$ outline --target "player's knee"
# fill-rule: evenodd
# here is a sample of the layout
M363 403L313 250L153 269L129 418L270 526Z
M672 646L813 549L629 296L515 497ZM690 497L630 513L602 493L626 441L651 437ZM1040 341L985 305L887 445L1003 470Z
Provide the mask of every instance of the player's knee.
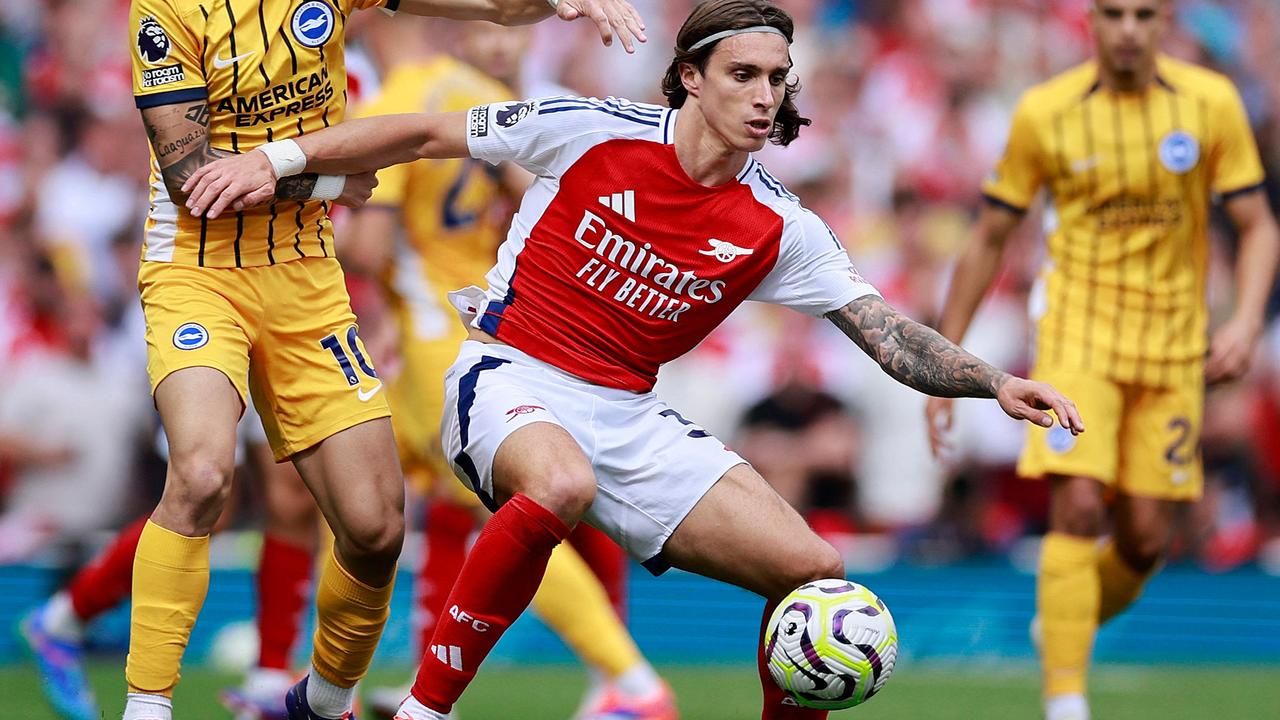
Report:
M824 540L818 539L812 554L812 564L808 569L809 577L804 578L801 583L819 579L832 578L842 578L846 575L842 556L835 548Z
M588 472L576 472L572 470L562 470L546 477L527 493L535 501L561 518L569 522L574 522L583 517L594 501L596 494L596 483L594 477Z
M366 513L350 520L336 534L343 548L343 555L361 564L374 565L384 565L395 562L399 556L403 542L405 530L403 512L395 513L389 512L385 514Z
M1101 504L1081 503L1068 508L1061 513L1061 522L1059 527L1055 529L1068 534L1081 537L1095 537L1102 534L1104 523L1104 509Z
M231 482L234 469L232 465L202 458L201 457L171 460L168 483L162 501L168 510L191 521L195 530L207 531L217 519L231 491Z
M1052 513L1052 530L1080 537L1095 537L1101 535L1104 529L1106 508L1102 499L1086 493L1076 493L1056 504Z
M784 570L777 574L771 594L776 598L781 598L803 584L821 579L832 578L843 578L845 574L843 558L835 548L825 541L813 535L812 541L794 558L787 562Z
M1147 533L1139 537L1127 539L1123 542L1117 542L1116 551L1131 568L1140 573L1147 573L1153 569L1163 560L1167 545L1165 538L1156 533Z

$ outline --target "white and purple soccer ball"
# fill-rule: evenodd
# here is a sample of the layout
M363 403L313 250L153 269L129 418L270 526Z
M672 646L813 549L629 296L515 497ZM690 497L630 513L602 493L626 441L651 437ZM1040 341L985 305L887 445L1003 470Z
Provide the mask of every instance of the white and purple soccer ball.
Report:
M763 639L769 670L774 680L803 706L831 710L848 708L866 701L883 687L893 670L898 650L898 635L893 619L884 603L869 589L844 579L823 579L802 585L784 599L772 614Z

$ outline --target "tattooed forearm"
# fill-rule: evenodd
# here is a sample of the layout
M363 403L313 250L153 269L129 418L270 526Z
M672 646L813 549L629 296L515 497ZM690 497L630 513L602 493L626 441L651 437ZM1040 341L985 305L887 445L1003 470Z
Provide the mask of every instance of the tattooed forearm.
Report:
M275 197L283 199L305 200L311 198L318 175L314 173L305 173L277 179Z
M218 158L227 156L231 154L208 147L206 138L202 138L199 147L178 159L167 167L162 166L161 171L162 178L171 198L176 202L185 202L187 195L181 189L186 180L200 167Z
M208 146L208 107L205 101L188 105L176 104L143 109L142 117L160 169L162 178L171 199L176 203L185 202L187 195L180 190L185 181L200 167L216 159L231 154Z
M902 315L879 297L866 296L825 315L896 380L923 393L943 397L995 397L997 391L1011 376L980 360L944 338L935 331Z
M155 146L155 151L158 162L164 167L168 158L175 153L180 152L184 150L193 143L202 138L205 133L198 131L192 131L186 135L173 141Z

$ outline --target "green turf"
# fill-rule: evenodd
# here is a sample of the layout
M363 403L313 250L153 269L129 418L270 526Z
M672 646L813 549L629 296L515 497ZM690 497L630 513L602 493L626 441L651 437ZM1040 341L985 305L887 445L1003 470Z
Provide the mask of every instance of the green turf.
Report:
M1104 720L1273 720L1280 717L1280 667L1147 668L1103 666L1093 675L1094 716ZM1035 720L1038 716L1036 672L1030 667L997 667L978 670L936 665L916 666L901 666L882 694L861 708L833 714L833 718L868 720ZM567 720L583 687L582 673L574 668L515 669L494 667L483 671L458 708L465 720ZM687 720L742 720L758 717L758 690L752 668L667 667L661 670L678 692L683 717ZM216 690L233 682L235 678L200 669L186 671L176 699L182 720L222 720L228 716L215 704ZM35 673L25 666L0 668L0 692L6 709L0 716L28 720L55 720L39 695ZM107 718L118 718L122 706L121 665L97 662L90 671ZM374 683L404 681L406 674L377 670L371 679Z

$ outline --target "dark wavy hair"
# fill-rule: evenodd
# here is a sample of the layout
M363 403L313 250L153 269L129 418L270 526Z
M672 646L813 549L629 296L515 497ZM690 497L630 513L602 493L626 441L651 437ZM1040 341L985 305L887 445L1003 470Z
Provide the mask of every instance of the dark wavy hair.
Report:
M719 41L713 42L693 52L686 50L700 40L722 31L758 26L768 26L779 29L789 44L793 41L794 23L789 14L767 0L708 0L695 7L678 32L672 60L662 81L662 90L672 108L681 108L689 96L680 76L680 66L685 63L695 66L701 73L705 73L708 61ZM783 100L777 113L769 137L775 144L785 146L797 138L801 127L811 125L811 120L800 115L795 103L795 98L801 88L798 80L791 78L786 83Z

